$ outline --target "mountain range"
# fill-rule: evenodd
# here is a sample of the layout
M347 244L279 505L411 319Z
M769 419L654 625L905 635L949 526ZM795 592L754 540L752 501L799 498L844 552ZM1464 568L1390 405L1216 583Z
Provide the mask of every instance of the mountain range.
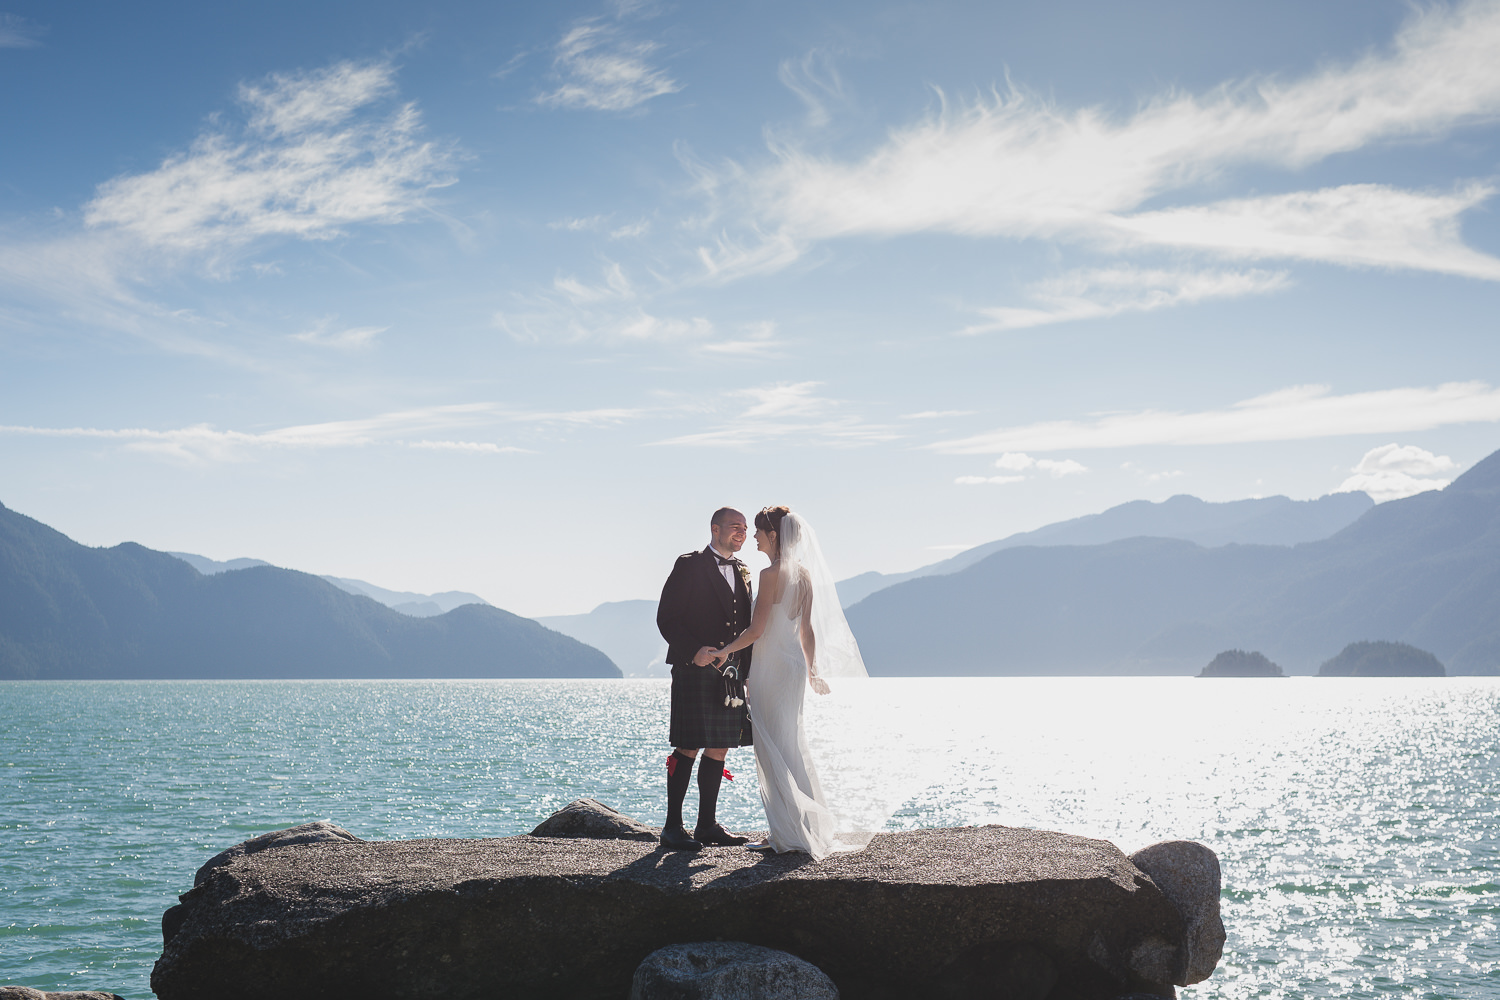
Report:
M1293 673L1309 673L1352 640L1401 641L1434 652L1453 673L1500 673L1500 455L1497 451L1445 488L1374 506L1330 537L1295 545L1233 544L1209 547L1178 538L1134 537L1096 545L1022 546L997 550L956 572L913 579L879 590L846 610L872 675L1195 673L1219 651L1232 648L1260 651Z
M206 576L180 558L129 542L106 549L85 547L41 523L0 505L0 678L87 679L139 678L620 677L620 672L604 653L527 619L484 604L466 604L438 616L418 618L399 613L366 596L350 594L317 576L261 564Z
M877 591L915 578L956 573L1003 549L1030 546L1097 545L1133 537L1179 538L1206 547L1239 544L1291 545L1326 538L1355 521L1375 504L1365 492L1332 493L1313 500L1296 501L1280 496L1211 503L1189 495L1176 495L1162 502L1131 501L1094 514L1055 523L967 549L952 557L905 573L891 574L868 572L837 583L841 604L847 608Z
M667 647L656 626L657 601L641 599L602 603L587 614L541 617L535 619L542 624L602 650L619 666L626 677L670 677L670 668L665 662Z
M393 591L356 579L324 575L319 577L348 593L366 596L401 613L415 617L433 617L467 604L488 604L483 598L469 592L451 591L433 594ZM219 561L195 554L175 551L167 553L186 562L205 576L271 564L259 559L245 558Z

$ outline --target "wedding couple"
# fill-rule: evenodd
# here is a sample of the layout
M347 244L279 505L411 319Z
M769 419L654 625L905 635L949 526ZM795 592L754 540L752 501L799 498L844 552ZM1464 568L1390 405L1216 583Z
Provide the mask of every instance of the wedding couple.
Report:
M772 562L760 575L757 599L745 564L736 557L749 529L742 512L725 507L712 514L708 548L679 556L663 589L657 613L657 626L669 645L667 662L672 665L667 810L661 843L673 851L746 844L747 838L728 833L715 819L727 748L753 745L769 833L766 843L749 845L753 849L806 852L818 860L835 851L861 847L870 837L847 828L829 807L803 731L803 701L807 686L822 695L831 691L824 677L866 677L860 653L842 612L831 575L811 528L787 507L765 508L754 517L756 545ZM695 761L701 751L697 772L700 805L693 835L683 825L682 808Z

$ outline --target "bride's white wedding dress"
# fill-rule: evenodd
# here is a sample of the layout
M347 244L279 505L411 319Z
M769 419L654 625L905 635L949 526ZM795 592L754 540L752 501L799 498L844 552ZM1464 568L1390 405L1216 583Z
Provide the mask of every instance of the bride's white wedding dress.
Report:
M803 851L818 860L839 849L852 849L837 842L837 820L828 807L803 728L803 704L809 686L807 665L799 635L808 585L795 577L785 585L781 599L773 606L764 633L755 641L748 696L754 729L754 749L763 805L768 823L770 845L778 852Z
M862 849L895 809L878 788L882 776L865 774L852 760L870 760L867 747L848 747L843 741L865 738L871 730L853 723L858 714L855 686L869 681L861 655L839 604L833 577L812 529L795 512L783 516L779 532L778 585L770 592L762 587L761 601L780 591L756 642L746 689L754 728L754 746L762 800L767 819L770 846L778 852L802 851L819 860L836 851ZM838 686L819 709L842 709L841 723L835 723L827 710L814 714L826 731L819 731L821 745L843 762L838 772L819 776L804 726L804 702L810 686L801 633L804 625L811 630L815 673L821 679L835 678ZM836 785L832 802L824 794L823 776Z

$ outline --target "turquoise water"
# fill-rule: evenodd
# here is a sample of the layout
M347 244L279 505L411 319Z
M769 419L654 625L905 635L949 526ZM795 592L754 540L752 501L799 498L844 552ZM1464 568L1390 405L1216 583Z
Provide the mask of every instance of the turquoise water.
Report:
M1225 872L1226 957L1210 981L1180 992L1187 998L1412 996L1417 998L1500 997L1500 806L1500 683L1493 679L942 678L874 680L868 696L888 708L887 729L848 731L835 710L823 722L823 746L850 764L883 755L917 769L925 785L891 821L896 828L994 822L1105 837L1129 852L1159 839L1199 839L1218 852ZM315 819L331 819L365 839L508 835L527 831L555 808L580 796L596 797L648 822L659 822L667 688L661 680L602 681L0 683L0 982L49 989L106 989L132 999L149 997L149 971L160 950L159 918L207 857L250 835ZM732 755L721 815L741 830L759 826L753 762L741 751Z

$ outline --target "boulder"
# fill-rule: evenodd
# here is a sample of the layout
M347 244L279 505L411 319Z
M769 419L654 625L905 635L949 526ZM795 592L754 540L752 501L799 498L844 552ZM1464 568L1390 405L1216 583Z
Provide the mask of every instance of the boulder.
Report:
M831 980L815 966L788 953L742 942L703 942L668 946L650 954L634 973L629 1000L839 1000L839 993Z
M1188 841L1166 841L1143 848L1130 856L1131 862L1150 877L1182 916L1185 926L1183 975L1173 980L1179 985L1190 985L1208 979L1219 962L1226 936L1220 913L1221 881L1220 865L1214 852L1202 844Z
M359 843L363 841L342 827L327 821L315 821L289 828L263 834L240 843L216 855L197 870L194 880L194 886L201 884L210 872L228 864L239 857L274 848L303 844L338 841Z
M476 998L500 996L621 1000L645 957L669 945L725 940L789 952L823 970L846 1000L943 996L955 1000L996 995L996 983L1026 984L1051 1000L1109 1000L1129 991L1172 997L1171 974L1185 965L1182 916L1154 882L1108 842L1043 831L987 826L878 834L866 849L815 862L803 854L764 855L732 847L672 853L638 841L523 836L493 839L372 842L336 837L235 854L182 897L150 981L160 1000L257 1000L270 995Z
M0 1000L125 1000L115 993L98 991L74 991L48 992L20 986L0 986Z
M539 824L530 834L535 837L607 839L620 839L656 842L661 831L647 826L624 814L591 798L584 798L570 803Z

